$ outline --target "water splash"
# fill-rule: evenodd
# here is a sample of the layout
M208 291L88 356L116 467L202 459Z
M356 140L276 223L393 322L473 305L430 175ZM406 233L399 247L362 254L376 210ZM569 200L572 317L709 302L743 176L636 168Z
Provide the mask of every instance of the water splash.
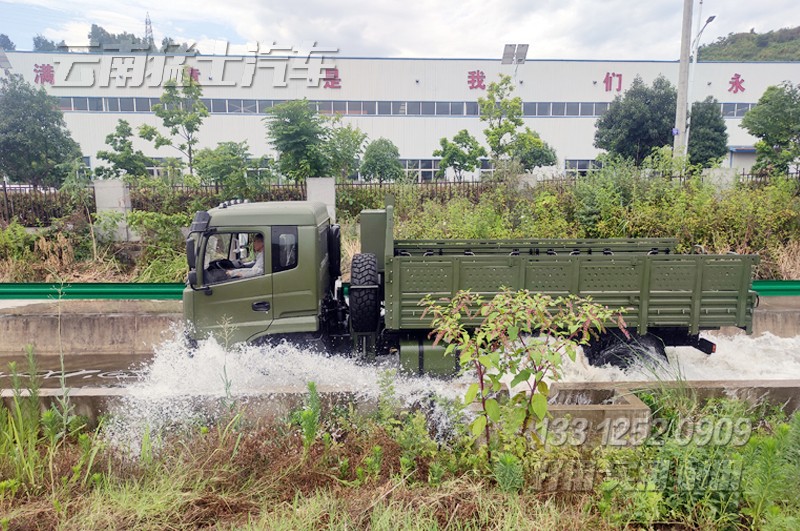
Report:
M139 380L128 386L128 393L113 410L104 431L112 444L138 454L145 432L161 436L197 425L209 425L226 414L226 408L235 401L246 401L248 397L292 390L303 394L308 382L314 381L321 391L343 391L363 400L376 399L380 393L380 379L385 370L397 368L397 357L388 357L378 364L360 363L357 359L304 350L285 342L270 347L238 346L227 349L212 340L201 342L191 356L177 332L176 336L158 347L151 362L138 369ZM800 379L800 337L786 339L766 335L755 338L749 336L713 337L718 346L717 352L709 356L687 347L667 348L668 361L635 363L626 369L590 366L580 351L575 362L565 359L562 381L568 382L702 380ZM472 379L467 375L450 381L426 377L398 377L394 381L396 396L405 407L434 395L450 399L461 397Z
M775 380L800 379L800 337L781 338L768 333L758 337L742 335L730 336L703 336L717 344L717 351L709 356L691 347L668 347L666 351L668 360L660 363L637 363L624 370L612 366L596 367L590 365L581 352L574 362L567 360L564 365L564 376L562 380L567 382L666 381L678 379L693 381L710 380Z
M309 382L314 382L321 392L347 392L357 401L377 399L381 392L380 380L385 371L398 368L398 357L387 357L380 363L363 363L353 358L305 350L287 342L266 346L237 345L226 349L212 339L202 342L191 352L186 348L179 333L176 337L161 344L156 350L152 361L137 369L139 380L127 386L127 394L110 412L110 419L103 430L108 441L137 455L145 433L163 436L194 426L208 425L230 413L233 404L246 403L249 397L286 392L304 393ZM396 376L394 383L396 398L406 407L435 395L447 399L461 397L469 380L467 376L449 380L426 377L412 377Z

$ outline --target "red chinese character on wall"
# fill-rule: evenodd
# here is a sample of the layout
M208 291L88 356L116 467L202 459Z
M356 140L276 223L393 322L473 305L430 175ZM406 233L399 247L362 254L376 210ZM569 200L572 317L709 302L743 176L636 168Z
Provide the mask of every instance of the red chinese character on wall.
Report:
M328 69L324 69L325 73L325 77L324 78L325 82L323 88L340 89L341 87L341 80L338 75L338 68L330 68Z
M34 64L35 81L36 84L43 84L47 83L53 85L54 83L54 69L52 65L48 64Z
M484 83L485 77L485 73L481 70L477 70L473 71L468 71L468 83L469 89L480 89L485 90L486 88Z
M196 68L192 67L190 67L188 72L190 77L195 83L199 83L200 74L200 70Z
M617 79L616 90L617 92L621 92L622 82L622 74L611 72L606 72L604 83L605 91L608 92L612 91L613 87L613 82L615 78Z
M735 94L739 92L743 92L746 90L743 84L745 80L741 77L739 73L735 73L729 81L730 85L728 91Z

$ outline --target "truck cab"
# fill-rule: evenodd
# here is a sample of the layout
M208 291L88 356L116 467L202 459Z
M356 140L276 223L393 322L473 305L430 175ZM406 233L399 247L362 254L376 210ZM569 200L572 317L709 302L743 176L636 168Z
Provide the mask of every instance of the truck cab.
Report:
M278 202L267 204L228 201L213 209L196 213L186 243L189 277L183 296L184 318L191 328L188 335L193 339L201 339L212 335L228 344L240 342L257 342L267 336L301 333L320 333L324 301L333 299L334 279L331 274L330 245L332 239L330 219L325 204L312 202ZM263 250L259 253L254 250L256 238L263 238Z

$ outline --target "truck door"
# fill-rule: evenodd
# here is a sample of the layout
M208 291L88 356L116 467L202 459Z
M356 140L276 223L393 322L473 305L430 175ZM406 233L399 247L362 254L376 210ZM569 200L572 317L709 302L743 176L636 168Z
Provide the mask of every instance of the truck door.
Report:
M198 271L202 275L198 279L204 294L196 294L194 308L194 322L199 338L213 334L221 344L228 345L250 339L267 331L273 319L273 288L271 267L271 246L262 242L269 242L270 233L254 232L232 229L204 236L199 251ZM259 237L261 241L261 252L257 250Z

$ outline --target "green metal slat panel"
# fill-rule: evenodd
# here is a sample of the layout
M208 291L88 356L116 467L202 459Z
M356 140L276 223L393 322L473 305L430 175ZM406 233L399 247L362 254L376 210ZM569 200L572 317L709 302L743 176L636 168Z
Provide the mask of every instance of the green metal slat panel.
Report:
M66 300L89 299L124 300L138 299L167 300L180 300L185 285L176 283L74 283L68 284L30 283L0 283L0 299L12 300L17 299L59 299Z

